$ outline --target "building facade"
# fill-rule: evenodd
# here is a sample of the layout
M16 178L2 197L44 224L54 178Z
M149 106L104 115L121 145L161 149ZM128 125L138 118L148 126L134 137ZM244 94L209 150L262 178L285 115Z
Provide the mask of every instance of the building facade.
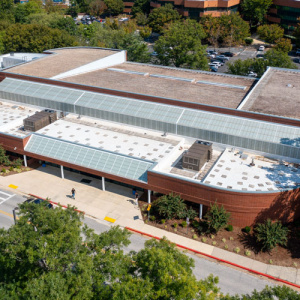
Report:
M272 5L269 11L267 18L269 22L280 24L282 27L288 30L292 30L299 24L300 12L300 1L296 0L274 0Z

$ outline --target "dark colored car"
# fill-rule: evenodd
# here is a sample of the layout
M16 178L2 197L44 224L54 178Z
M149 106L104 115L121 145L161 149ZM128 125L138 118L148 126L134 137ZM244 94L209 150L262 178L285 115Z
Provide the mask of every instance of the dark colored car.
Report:
M296 63L300 63L300 58L295 58L294 61Z
M50 209L54 208L53 207L53 205L47 201L44 200L39 198L30 198L26 200L25 199L24 203L33 203L38 204L45 203L46 206Z
M210 66L210 70L213 72L218 72L218 68L214 66Z
M224 52L220 54L227 56L228 57L232 57L235 55L231 52Z

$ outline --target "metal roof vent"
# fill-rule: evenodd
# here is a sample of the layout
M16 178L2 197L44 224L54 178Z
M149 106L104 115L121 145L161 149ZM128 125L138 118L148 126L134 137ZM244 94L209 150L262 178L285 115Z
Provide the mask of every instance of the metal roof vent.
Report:
M294 86L292 84L288 84L286 85L288 88L292 88Z

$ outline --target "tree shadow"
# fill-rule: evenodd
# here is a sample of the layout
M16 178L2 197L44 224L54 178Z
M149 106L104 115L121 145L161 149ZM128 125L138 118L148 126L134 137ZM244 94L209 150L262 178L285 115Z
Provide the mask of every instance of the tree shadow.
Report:
M254 234L253 233L249 233L241 232L238 236L240 241L246 249L248 249L252 251L253 253L258 254L261 250L261 246L257 241Z
M289 145L292 146L296 147L300 147L300 138L291 139L287 138L281 138L280 140L281 144Z

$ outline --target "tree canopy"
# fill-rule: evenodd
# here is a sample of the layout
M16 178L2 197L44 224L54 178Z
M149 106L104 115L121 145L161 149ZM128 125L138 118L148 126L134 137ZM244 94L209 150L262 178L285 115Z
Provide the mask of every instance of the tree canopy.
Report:
M273 0L243 0L241 4L242 12L242 13L250 22L251 26L255 26L262 23L269 9L273 2Z
M265 41L269 43L274 43L278 40L282 38L283 38L284 33L284 29L282 28L277 24L273 24L269 25L264 25L260 26L257 28L257 32L260 38Z
M173 65L177 67L185 67L195 69L199 69L208 70L208 64L205 51L206 47L201 42L206 36L202 26L194 20L187 19L183 21L179 21L172 23L163 31L163 35L159 37L158 41L154 44L154 50L158 53L157 57L161 64L166 65Z
M148 18L148 24L152 29L154 32L158 33L162 33L164 28L166 28L167 24L174 22L180 19L181 17L178 12L178 11L173 8L172 4L166 4L166 5L153 9Z
M193 260L175 248L175 246L165 239L159 241L150 240L145 243L145 248L137 252L124 253L122 248L130 243L129 239L130 233L117 227L113 227L109 230L98 235L82 223L83 215L75 211L73 207L49 209L46 204L27 203L20 205L20 217L16 225L12 226L8 229L0 229L0 289L1 295L5 295L5 299L129 299L163 300L176 299L217 299L219 292L217 287L218 279L211 276L204 280L198 281L193 274L192 270L194 266Z
M123 12L124 8L124 4L123 0L104 0L104 2L107 8L107 12L112 15L117 15Z

